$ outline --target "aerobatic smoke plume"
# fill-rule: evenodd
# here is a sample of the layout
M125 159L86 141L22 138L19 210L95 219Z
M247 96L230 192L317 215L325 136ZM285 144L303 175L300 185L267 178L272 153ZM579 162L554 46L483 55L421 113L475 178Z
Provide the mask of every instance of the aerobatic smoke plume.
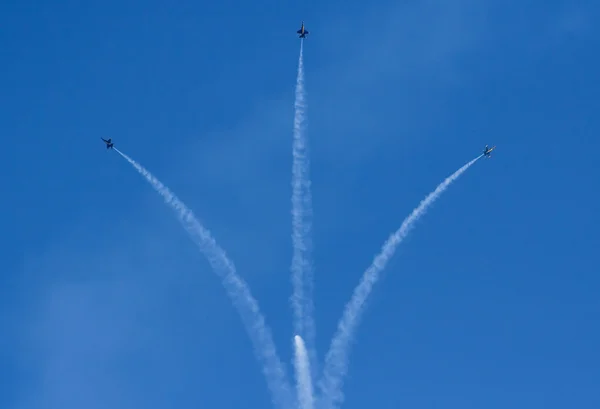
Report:
M223 249L220 248L211 234L196 218L192 212L166 187L146 169L125 154L114 148L127 161L142 175L163 198L165 202L175 211L180 221L192 239L207 258L214 271L222 281L227 293L238 311L254 345L255 351L263 367L263 370L275 404L283 409L290 409L293 404L290 385L286 377L286 373L278 356L271 334L259 309L257 301L253 297L245 282L237 275L234 264L230 261Z
M294 361L296 384L296 396L294 397L283 365L277 354L271 333L246 283L237 275L235 267L210 233L178 198L146 169L116 148L113 149L131 164L152 186L175 212L190 237L206 257L214 271L221 280L226 291L239 313L252 342L272 395L273 403L281 409L336 409L343 401L342 385L348 368L350 344L356 332L369 297L382 272L400 244L418 221L447 188L484 154L473 159L443 181L434 191L427 195L405 220L397 231L391 234L362 277L345 308L326 356L322 375L318 385L320 394L316 399L313 387L318 364L315 343L312 248L312 204L308 139L306 135L306 95L304 85L303 41L301 38L295 93L294 112L291 214L293 254L290 268L293 291L291 298L294 320Z
M295 343L296 371L297 393L298 405L299 409L313 409L313 403L314 399L313 394L311 374L309 358L303 341L300 336L296 335L294 338Z
M312 246L311 234L312 218L312 208L311 185L309 173L310 164L309 159L308 140L305 133L306 107L306 98L304 86L303 49L303 40L301 40L294 104L295 112L294 119L292 181L292 232L293 256L291 265L293 292L291 299L294 315L294 331L305 340L313 372L316 368L317 362L315 347L315 331L312 294L313 290L313 268L311 256Z
M399 229L390 236L383 246L380 252L374 259L370 267L365 271L359 284L355 289L352 297L346 307L326 356L323 376L319 384L322 394L321 409L333 409L343 401L343 395L342 390L343 378L347 372L349 345L360 321L361 315L364 310L366 301L373 287L378 280L381 272L395 252L396 248L400 244L417 222L448 187L455 180L484 155L480 155L462 167L446 179L420 203L404 221Z

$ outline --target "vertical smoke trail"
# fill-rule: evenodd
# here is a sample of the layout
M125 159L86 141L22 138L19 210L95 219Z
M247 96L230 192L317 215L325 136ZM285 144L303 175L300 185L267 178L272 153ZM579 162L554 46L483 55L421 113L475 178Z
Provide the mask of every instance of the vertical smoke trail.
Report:
M311 373L309 360L303 340L300 336L296 335L294 338L295 343L296 369L297 390L298 404L298 409L313 409L313 395Z
M381 251L374 259L371 265L364 273L360 283L355 289L353 295L344 312L342 318L338 324L338 328L326 357L323 377L319 385L322 392L322 409L332 409L343 401L342 380L347 371L347 365L349 344L359 323L365 304L374 284L378 281L380 272L384 269L387 263L394 253L397 247L407 235L417 221L424 215L428 208L448 187L455 180L483 155L481 155L462 167L446 179L431 193L424 199L403 222L400 228L390 236L383 246Z
M308 141L305 134L306 107L304 83L303 50L303 40L301 40L295 95L295 105L293 144L292 191L292 231L293 255L291 268L292 274L293 294L291 299L294 313L294 331L303 337L307 344L312 368L316 370L315 327L313 319L313 304L312 300L313 280L311 253L312 249L311 236L312 212L312 203L309 170L309 162Z
M246 284L237 274L234 265L228 258L224 250L220 248L208 230L199 222L191 211L166 187L148 171L128 156L114 148L125 159L142 175L163 198L165 202L176 212L181 223L193 240L204 254L215 272L221 280L229 296L237 308L263 367L263 371L272 394L274 403L283 409L290 409L293 403L289 384L282 364L277 355L276 349L269 330L256 302Z

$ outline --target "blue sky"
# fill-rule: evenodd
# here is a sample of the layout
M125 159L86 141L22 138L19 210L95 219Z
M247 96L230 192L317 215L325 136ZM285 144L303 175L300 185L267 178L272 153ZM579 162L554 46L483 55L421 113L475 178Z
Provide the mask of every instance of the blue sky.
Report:
M1 62L0 130L5 142L0 168L5 176L0 216L2 259L0 282L0 406L9 409L272 407L266 384L240 321L214 274L166 206L134 170L115 153L106 151L99 138L112 137L118 147L148 168L194 210L234 261L264 311L283 360L290 368L292 339L289 266L291 261L290 180L294 85L299 44L294 32L303 18L311 33L304 46L313 191L318 356L323 357L343 308L359 278L389 234L436 184L479 153L485 144L499 145L492 160L478 162L442 196L402 245L375 290L351 353L344 408L417 408L599 408L600 402L599 262L598 132L598 21L600 5L590 1L453 1L369 2L327 0L319 2L168 3L107 0L99 3L4 2L0 7Z

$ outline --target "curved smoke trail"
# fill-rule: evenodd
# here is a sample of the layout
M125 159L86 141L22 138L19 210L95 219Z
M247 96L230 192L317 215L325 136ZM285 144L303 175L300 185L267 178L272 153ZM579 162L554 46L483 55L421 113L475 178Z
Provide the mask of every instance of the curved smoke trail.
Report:
M295 95L294 109L295 107L293 143L292 190L292 230L293 256L291 265L293 292L291 299L294 313L294 332L302 337L306 342L312 369L316 370L315 331L312 296L313 288L313 269L311 257L312 245L311 238L312 216L312 203L309 170L309 160L308 141L305 134L306 106L304 83L303 50L303 40L301 40Z
M225 252L216 242L209 231L198 221L191 210L184 205L174 194L146 169L125 154L114 148L125 159L142 175L163 198L165 202L176 212L180 221L192 239L207 258L214 271L220 278L228 294L238 311L254 345L255 350L263 366L263 371L272 394L274 403L283 409L289 409L293 407L290 386L281 362L277 355L276 348L272 339L271 334L259 309L257 301L253 298L247 285L237 274L234 264L230 261Z
M379 280L379 275L395 252L396 248L408 234L415 224L425 213L430 205L434 203L447 188L454 181L460 176L483 155L481 155L462 167L446 179L432 192L424 199L403 222L400 228L390 236L383 246L381 252L377 255L369 268L365 271L359 284L355 289L352 297L346 307L326 356L323 376L319 384L322 394L322 409L333 409L343 401L343 394L341 390L343 382L343 378L347 372L349 344L359 323L361 315L364 310L366 301L374 285Z

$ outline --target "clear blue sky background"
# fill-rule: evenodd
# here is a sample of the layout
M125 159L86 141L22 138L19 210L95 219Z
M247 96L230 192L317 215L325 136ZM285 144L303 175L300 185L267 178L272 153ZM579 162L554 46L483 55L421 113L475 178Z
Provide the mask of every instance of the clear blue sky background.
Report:
M322 359L343 308L359 278L384 241L421 199L449 174L479 154L485 144L499 145L492 159L476 163L433 207L398 251L375 290L352 351L344 408L600 408L599 193L599 32L600 5L593 1L520 1L488 0L368 2L354 0L211 2L104 1L64 2L7 0L0 7L0 133L4 142L0 163L4 178L0 217L0 407L8 409L272 408L268 390L241 322L209 266L161 200L125 161L104 147L99 137L112 137L118 147L154 172L194 210L229 254L261 304L284 362L291 363L292 333L289 268L291 257L290 185L293 102L299 41L295 33L304 18L311 33L304 46L312 165L318 347Z

